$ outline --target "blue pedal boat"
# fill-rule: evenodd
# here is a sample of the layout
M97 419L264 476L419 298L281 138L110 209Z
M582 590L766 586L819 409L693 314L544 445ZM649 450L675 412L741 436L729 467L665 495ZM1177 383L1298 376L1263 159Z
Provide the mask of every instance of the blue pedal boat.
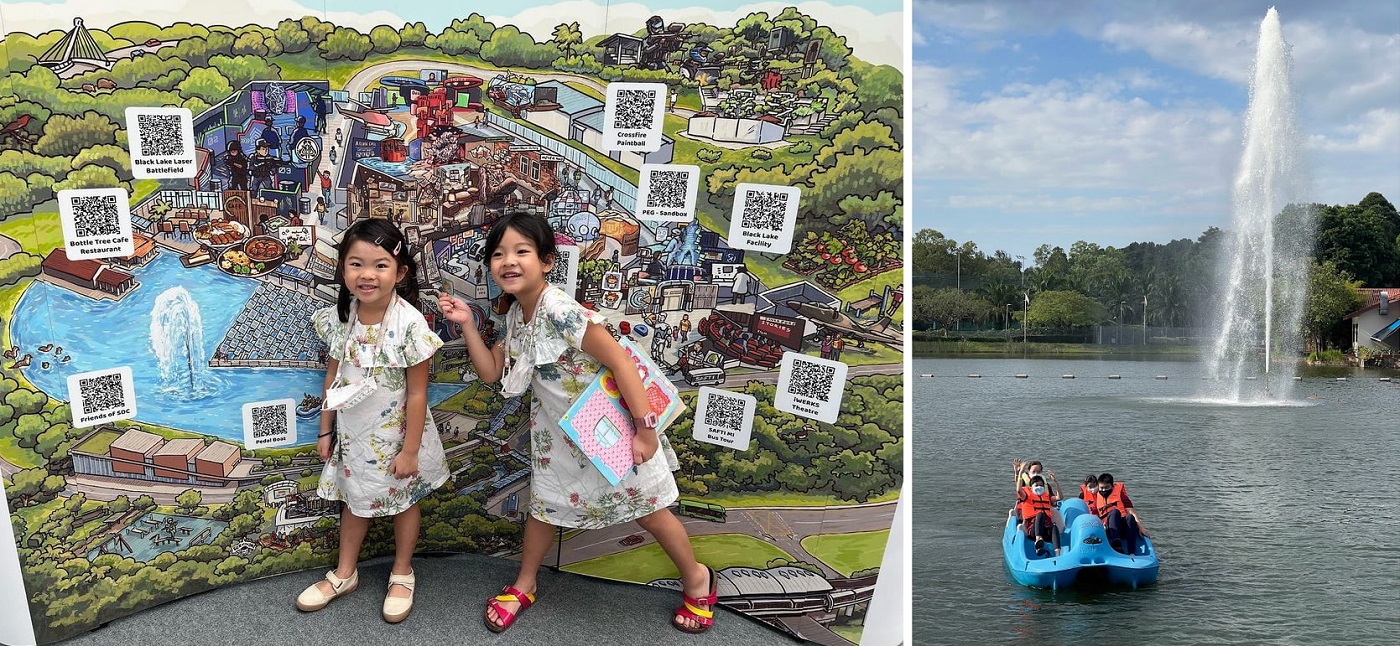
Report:
M1154 583L1158 577L1159 561L1151 540L1145 536L1140 537L1133 554L1119 553L1111 548L1102 522L1096 515L1090 514L1084 501L1074 498L1058 502L1057 507L1063 517L1065 530L1061 532L1061 554L1057 556L1037 556L1033 540L1027 539L1023 531L1018 530L1015 515L1009 516L1003 535L1002 546L1006 568L1018 583L1034 588L1057 589L1070 587L1079 582L1081 586L1088 585L1090 578L1114 586L1137 587Z

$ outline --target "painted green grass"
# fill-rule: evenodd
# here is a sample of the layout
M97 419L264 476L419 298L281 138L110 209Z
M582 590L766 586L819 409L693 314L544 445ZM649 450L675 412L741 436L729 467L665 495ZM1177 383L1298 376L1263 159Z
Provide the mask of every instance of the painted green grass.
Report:
M678 572L658 544L652 543L640 548L576 563L563 567L565 571L611 579L638 582L648 582L656 579L677 577ZM738 534L722 534L691 537L697 560L717 570L729 567L750 567L763 568L772 559L795 560L790 554L770 544L750 536Z
M879 567L888 540L889 530L875 531L840 534L829 534L808 536L801 541L803 548L827 565L845 577L856 571Z
M832 625L828 627L831 631L853 643L859 644L863 631L863 626L855 625Z
M11 432L0 432L0 455L5 461L22 468L34 468L44 465L43 459L32 451L19 446L17 438Z

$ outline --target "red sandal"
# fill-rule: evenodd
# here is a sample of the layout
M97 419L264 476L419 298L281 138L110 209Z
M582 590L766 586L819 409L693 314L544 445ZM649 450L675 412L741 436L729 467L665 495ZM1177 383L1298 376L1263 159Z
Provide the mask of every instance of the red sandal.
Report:
M672 625L680 631L692 634L699 634L707 631L714 624L713 609L717 602L717 579L715 571L706 565L710 580L710 589L708 595L698 598L692 598L683 594L684 605L675 611L675 617L693 621L699 625L695 629L672 620Z
M487 616L483 614L483 620L487 628L493 632L500 633L512 626L515 619L527 609L532 606L535 600L535 595L524 593L509 585L503 588L503 593L487 600L487 607L495 610L501 622L499 625L493 624ZM521 606L514 612L503 609L501 603L517 602Z

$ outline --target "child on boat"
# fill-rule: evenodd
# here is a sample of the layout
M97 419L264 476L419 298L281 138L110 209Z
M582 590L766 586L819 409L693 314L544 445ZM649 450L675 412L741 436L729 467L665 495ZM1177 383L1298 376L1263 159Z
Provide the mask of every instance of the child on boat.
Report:
M1044 547L1046 536L1050 539L1056 556L1060 554L1059 532L1053 519L1054 505L1059 499L1057 495L1051 493L1046 485L1044 476L1038 473L1029 477L1029 485L1018 491L1016 514L1028 539L1033 539L1037 555L1048 557L1049 553Z

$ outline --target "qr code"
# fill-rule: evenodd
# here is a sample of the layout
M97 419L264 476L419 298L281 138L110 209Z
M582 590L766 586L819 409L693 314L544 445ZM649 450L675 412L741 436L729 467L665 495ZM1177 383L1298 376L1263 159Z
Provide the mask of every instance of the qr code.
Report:
M143 114L137 116L140 144L140 155L144 157L155 157L178 156L187 154L181 132L181 119L179 115Z
M290 434L290 430L287 425L287 408L285 404L257 407L252 407L252 434L254 438L277 437L283 437Z
M746 190L741 216L741 226L747 229L761 229L773 231L778 231L782 230L790 194L783 192L777 192Z
M564 285L568 278L568 268L571 254L571 250L559 250L557 254L557 258L552 268L546 276L546 282L550 284L559 285Z
M791 394L819 400L823 402L829 401L835 374L835 367L796 359L792 364L788 389Z
M649 129L653 128L654 107L657 96L656 90L640 90L618 89L614 118L614 129Z
M681 171L652 170L649 175L650 179L649 191L646 202L646 207L651 208L680 209L685 208L690 173Z
M721 395L711 392L706 401L705 417L704 421L707 426L737 432L741 430L745 403L743 399Z
M78 380L79 388L82 401L82 415L89 415L97 412L117 409L126 406L122 378L122 374L109 374L97 377Z
M70 197L70 204L74 219L75 233L79 238L120 234L118 201L116 195L97 195L93 196L75 195Z

